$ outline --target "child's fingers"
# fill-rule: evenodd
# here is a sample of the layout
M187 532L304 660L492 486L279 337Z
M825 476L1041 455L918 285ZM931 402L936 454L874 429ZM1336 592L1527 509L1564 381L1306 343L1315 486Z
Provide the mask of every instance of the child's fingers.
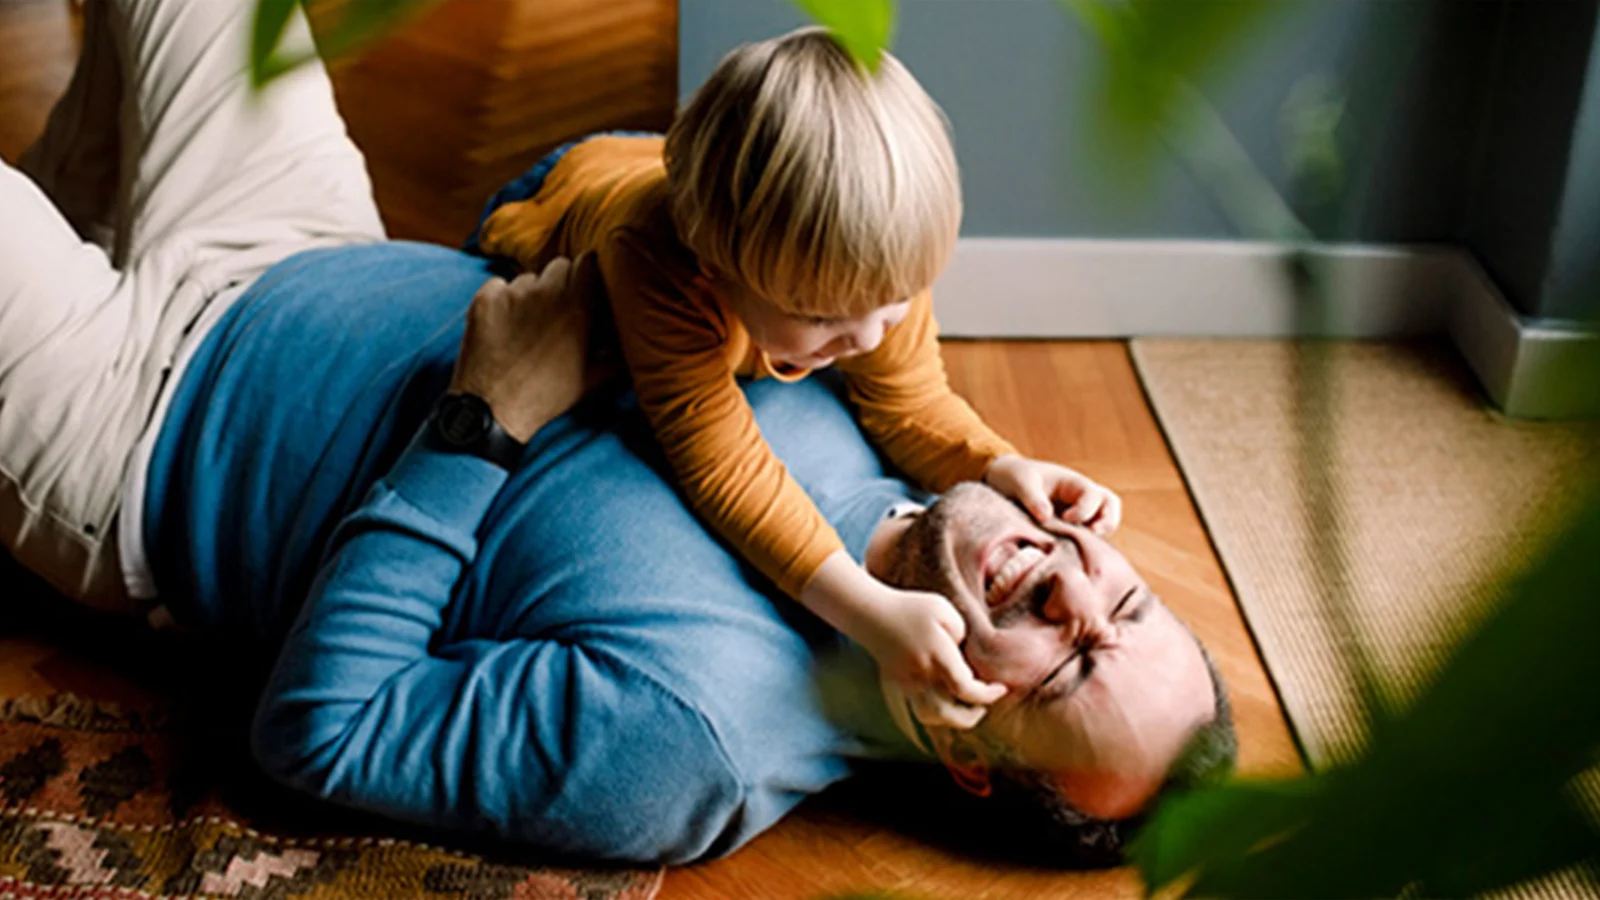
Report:
M1000 699L1007 691L1006 685L983 682L976 677L957 647L938 647L935 651L935 659L940 668L944 687L952 698L970 705L986 706Z
M1020 499L1023 506L1034 519L1042 525L1051 523L1055 518L1054 506L1051 499L1046 493L1042 486L1035 486L1029 485L1022 490Z
M984 682L972 677L957 683L954 692L956 698L970 705L988 706L999 700L1009 692L1005 684Z
M1100 511L1103 500L1102 494L1095 490L1091 489L1084 491L1060 513L1061 520L1074 524L1085 525L1091 522Z
M1120 498L1113 492L1097 484L1092 484L1085 489L1081 498L1063 517L1089 528L1099 534L1108 534L1115 529L1120 522L1121 512Z
M947 649L960 659L958 645L966 636L966 622L945 597L935 594L930 595L934 602L929 607L936 622L950 639Z
M1042 526L1045 531L1058 537L1065 537L1070 538L1073 533L1072 529L1064 519L1057 519L1046 523Z
M918 720L925 725L966 730L973 728L982 720L987 711L985 707L959 704L949 697L931 689L914 693L910 699L911 710Z
M1094 531L1101 535L1108 535L1117 530L1120 525L1122 514L1122 507L1120 497L1115 492L1107 491L1105 501L1098 516L1091 526Z
M1120 500L1115 493L1095 482L1086 480L1080 485L1077 499L1062 517L1068 520L1091 528L1098 531L1102 521L1120 521Z

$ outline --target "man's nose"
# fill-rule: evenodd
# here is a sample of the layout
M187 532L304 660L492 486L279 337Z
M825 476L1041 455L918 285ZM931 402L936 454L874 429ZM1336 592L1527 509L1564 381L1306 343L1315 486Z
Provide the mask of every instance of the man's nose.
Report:
M1106 604L1102 602L1087 575L1080 570L1069 569L1052 575L1053 583L1042 613L1046 620L1072 629L1075 640L1088 640L1104 634L1109 626Z

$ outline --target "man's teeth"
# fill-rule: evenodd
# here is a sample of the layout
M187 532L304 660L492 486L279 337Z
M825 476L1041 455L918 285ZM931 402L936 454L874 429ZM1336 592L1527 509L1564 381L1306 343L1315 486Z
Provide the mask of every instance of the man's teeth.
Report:
M1020 578L1037 563L1043 559L1044 553L1040 549L1030 546L1023 546L1016 550L994 575L987 593L987 600L990 605L994 605L1004 600L1010 593Z

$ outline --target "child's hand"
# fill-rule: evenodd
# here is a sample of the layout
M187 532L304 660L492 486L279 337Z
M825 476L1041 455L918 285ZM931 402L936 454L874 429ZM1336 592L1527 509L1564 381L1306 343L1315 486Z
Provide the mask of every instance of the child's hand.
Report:
M1044 527L1056 526L1063 522L1082 525L1101 535L1108 535L1120 525L1121 503L1118 495L1075 470L1052 463L1010 454L993 459L983 478L987 484L1017 501Z
M925 724L967 729L976 725L985 715L987 706L1006 694L1005 685L985 683L975 677L958 647L965 634L965 623L946 598L935 593L902 590L880 585L853 637L871 653L879 665L880 676L898 685L908 695L914 715Z
M827 557L798 597L805 606L864 647L876 659L881 677L904 689L916 717L926 724L970 729L982 719L988 706L1006 693L1005 685L984 683L975 677L958 648L966 633L966 623L947 598L935 593L895 589L876 579L841 549Z

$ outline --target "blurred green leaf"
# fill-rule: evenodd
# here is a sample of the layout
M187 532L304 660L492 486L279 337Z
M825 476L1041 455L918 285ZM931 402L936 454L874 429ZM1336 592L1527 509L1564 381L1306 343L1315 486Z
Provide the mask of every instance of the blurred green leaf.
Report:
M374 41L439 0L348 0L338 5L338 15L318 37L318 50L323 59L333 59L350 54ZM318 57L310 51L282 52L280 47L287 24L294 9L303 0L257 0L257 13L252 35L250 60L252 83L258 89L277 77Z
M1276 11L1281 11L1286 5L1275 0L1127 0L1119 3L1140 24L1141 50L1152 54L1156 63L1187 79L1200 80L1241 48L1256 29Z
M320 36L319 47L324 55L331 58L344 56L370 43L435 4L439 0L351 0L343 5L343 14L326 33Z
M1433 896L1470 896L1487 888L1519 883L1588 859L1594 859L1600 846L1584 814L1576 808L1569 792L1558 797L1542 792L1531 795L1513 795L1491 816L1468 827L1454 829L1444 837L1450 844L1435 859L1436 865L1419 879Z
M1345 184L1344 157L1337 138L1337 132L1343 118L1346 99L1338 86L1325 76L1312 75L1301 78L1294 84L1283 104L1281 128L1286 168L1291 174L1295 194L1301 202L1319 210L1336 205L1342 197Z
M895 0L796 0L797 4L818 23L828 28L852 56L869 71L876 72L881 60L882 53L888 49L896 16Z
M1591 821L1574 807L1572 782L1600 752L1600 708L1591 695L1600 678L1600 654L1593 653L1592 637L1600 632L1600 493L1590 493L1578 516L1534 565L1507 582L1502 602L1452 655L1413 706L1377 735L1368 751L1349 767L1305 778L1297 788L1239 784L1210 789L1170 801L1139 837L1134 858L1151 885L1168 884L1184 872L1199 872L1188 890L1197 895L1240 898L1284 896L1391 896L1414 884L1426 896L1458 896L1500 888L1574 863L1600 861L1600 840Z
M1396 896L1410 888L1421 897L1462 897L1515 883L1595 856L1596 840L1564 794L1543 792L1507 795L1507 803L1486 799L1478 785L1454 785L1454 798L1432 788L1419 790L1380 779L1375 770L1359 772L1352 770L1314 778L1318 791L1302 805L1307 821L1290 835L1273 835L1251 854L1207 861L1187 890L1193 895L1226 898L1324 897L1337 898Z
M1282 4L1259 0L1057 0L1100 44L1102 61L1097 78L1090 84L1090 123L1082 131L1098 155L1097 165L1129 186L1141 183L1163 145L1180 141L1190 124L1194 84L1226 61Z
M1124 52L1122 45L1124 26L1122 22L1121 13L1117 7L1099 0L1059 0L1064 7L1079 18L1081 22L1105 48L1108 54L1120 54Z
M1192 792L1171 798L1160 805L1151 823L1138 836L1128 852L1129 860L1139 868L1150 890L1159 890L1194 870L1196 859L1215 860L1244 858L1263 842L1288 833L1301 823L1306 813L1304 800L1316 787L1306 779L1270 782L1239 782L1224 788ZM1239 822L1250 822L1250 829L1237 827Z
M1593 698L1594 685L1600 684L1600 653L1594 653L1593 638L1600 633L1600 493L1589 490L1577 515L1535 564L1508 580L1500 603L1481 626L1454 651L1429 688L1370 754L1371 763L1398 773L1414 773L1429 784L1499 794L1560 787L1594 762L1600 746L1600 706Z
M300 0L258 0L251 38L250 65L252 86L258 88L294 65L278 54L277 49L294 9L299 5Z

